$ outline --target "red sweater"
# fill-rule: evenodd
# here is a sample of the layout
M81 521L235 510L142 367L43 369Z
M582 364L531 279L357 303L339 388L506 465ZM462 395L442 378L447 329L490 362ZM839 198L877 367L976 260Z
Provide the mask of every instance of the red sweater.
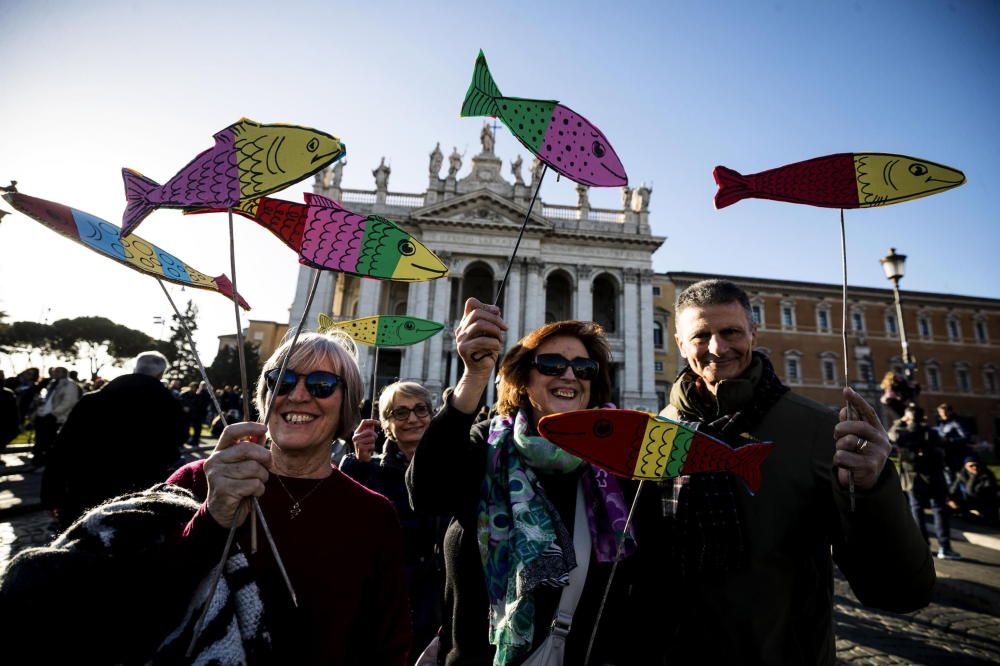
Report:
M265 621L271 633L277 663L302 664L405 664L412 633L404 574L402 532L393 507L384 497L366 489L335 468L319 487L316 480L282 477L287 493L272 474L260 503L298 599L298 608L294 607L260 525L257 554L250 555L248 522L238 530L237 541L248 558L265 605ZM214 521L203 504L185 529L185 540L193 557L202 561L210 551L218 562L228 531ZM179 468L167 481L191 490L203 503L208 491L203 459ZM301 513L292 520L289 511L293 503L288 492L300 500Z

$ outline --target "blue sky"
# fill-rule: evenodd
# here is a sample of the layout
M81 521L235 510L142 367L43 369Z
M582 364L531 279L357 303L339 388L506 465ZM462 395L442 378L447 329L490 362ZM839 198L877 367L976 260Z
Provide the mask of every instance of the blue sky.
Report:
M633 182L652 183L651 217L654 233L668 238L653 260L657 270L714 272L835 283L840 279L838 211L753 200L716 212L711 168L720 163L747 174L835 152L895 152L943 163L966 171L968 184L940 195L880 209L846 211L851 283L886 287L877 259L892 245L909 257L904 289L1000 297L995 258L1000 242L994 199L1000 174L1000 3L989 1L774 2L470 3L210 3L58 2L5 0L0 25L0 180L17 179L22 192L64 203L117 222L124 207L120 169L129 165L162 183L211 142L211 135L241 117L314 126L340 136L348 146L345 187L372 188L371 172L384 154L392 165L391 191L423 191L429 153L435 145L477 153L480 120L457 117L477 51L484 48L500 90L512 96L558 99L590 118L610 137ZM157 284L58 237L18 214L0 224L0 308L17 320L100 314L158 336L152 317L170 314ZM237 221L238 285L260 319L286 320L297 273L296 257L263 230ZM138 232L205 273L229 272L225 216L186 217L160 210ZM216 335L233 330L232 308L221 296L171 287L177 299L193 298L202 311L199 342L208 363L214 355ZM541 197L551 203L575 203L573 183L547 178ZM496 152L508 162L525 150L501 128ZM591 191L593 205L617 206L618 190ZM309 185L301 184L281 196L296 199Z

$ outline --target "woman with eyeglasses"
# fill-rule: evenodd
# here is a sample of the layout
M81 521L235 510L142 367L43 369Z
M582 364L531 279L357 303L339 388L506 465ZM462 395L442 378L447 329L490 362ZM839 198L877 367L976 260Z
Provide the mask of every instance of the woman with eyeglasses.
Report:
M283 377L277 375L290 343L280 346L264 365L256 390L255 405L263 416L273 391L277 393L268 424L242 423L228 425L211 457L182 467L168 481L192 490L202 504L185 529L185 538L207 567L217 562L233 520L241 524L236 539L249 564L264 604L264 621L272 639L274 663L315 664L405 664L411 641L410 619L404 580L402 533L394 509L386 499L353 481L329 463L332 440L351 434L363 391L353 343L344 335L303 334L294 349ZM255 554L251 552L247 519L250 498L257 496L299 602L295 607L263 534Z
M441 641L442 663L485 665L521 664L554 632L566 629L555 622L562 592L579 564L575 552L589 553L582 593L574 609L563 664L583 664L605 590L620 543L624 551L604 608L590 659L591 664L653 664L641 652L657 639L641 633L643 622L633 611L641 601L629 593L640 566L634 542L650 507L643 503L626 539L624 526L635 487L624 488L615 478L566 453L537 434L538 420L549 414L605 406L611 396L610 349L601 327L593 322L565 321L548 324L526 335L508 351L499 367L497 415L492 421L474 423L475 414L502 349L502 339L507 327L497 307L469 299L454 338L465 369L450 399L433 418L408 468L407 483L415 510L455 514L444 541L446 571L444 620ZM585 520L587 530L574 529Z
M387 497L395 506L403 528L407 582L413 617L414 636L410 654L410 664L414 662L436 635L441 624L442 598L444 580L441 545L447 521L445 517L414 511L410 505L404 478L406 470L431 420L431 394L420 384L413 382L394 382L382 390L378 400L380 420L364 419L353 434L354 453L345 457L341 464L342 471L367 487ZM383 454L374 456L376 429L379 425L387 435Z

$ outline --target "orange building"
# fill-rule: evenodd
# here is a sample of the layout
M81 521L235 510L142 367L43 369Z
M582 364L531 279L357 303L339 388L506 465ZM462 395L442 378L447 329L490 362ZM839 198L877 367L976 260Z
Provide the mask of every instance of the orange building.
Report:
M674 295L700 279L723 278L740 285L750 297L753 314L759 326L758 348L768 355L781 379L801 394L833 407L839 403L844 374L841 295L841 285L683 272L657 274L653 287L660 286L659 300L654 294L655 321L667 329L662 352L657 346L656 387L667 391L681 364L674 342ZM994 299L903 290L903 317L911 354L917 365L914 377L922 386L919 402L932 417L938 404L948 401L959 414L975 419L978 439L994 442L1000 431L1000 300ZM879 382L890 369L902 373L903 365L898 322L891 289L850 287L848 291L848 381L881 410Z
M288 330L288 324L261 320L248 320L244 335L246 342L257 346L260 359L262 363L267 360L283 340ZM219 335L219 351L224 347L237 347L237 336L233 334Z

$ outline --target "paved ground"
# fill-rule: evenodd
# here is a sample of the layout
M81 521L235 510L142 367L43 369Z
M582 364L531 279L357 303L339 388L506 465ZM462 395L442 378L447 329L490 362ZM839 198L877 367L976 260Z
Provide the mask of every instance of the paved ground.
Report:
M953 547L967 559L960 561L936 560L938 579L933 601L926 609L907 615L878 612L863 608L851 592L846 582L838 576L835 582L835 608L838 662L845 664L919 664L923 665L1000 664L1000 533L986 531L955 523ZM36 505L40 473L15 468L15 473L0 477L0 576L11 558L23 548L47 544L54 537L50 516ZM206 456L214 442L206 441L207 446L197 451L187 450L186 457L190 459ZM2 457L11 466L19 465L23 458L16 453Z

